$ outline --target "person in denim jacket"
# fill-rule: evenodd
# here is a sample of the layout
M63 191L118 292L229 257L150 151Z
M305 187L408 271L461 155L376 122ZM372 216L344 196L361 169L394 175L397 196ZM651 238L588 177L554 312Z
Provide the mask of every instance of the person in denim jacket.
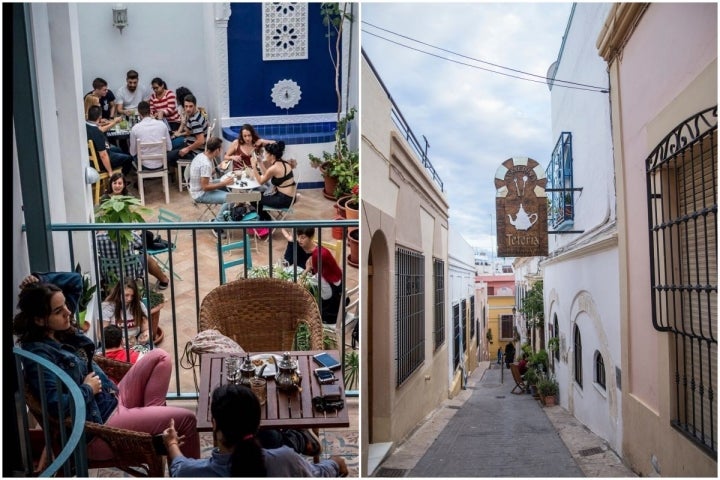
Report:
M168 389L172 366L169 355L161 349L154 349L139 360L116 385L93 360L94 348L93 342L71 324L71 313L61 288L53 284L32 282L25 284L19 296L18 311L13 320L13 332L22 348L38 355L59 366L77 383L85 400L86 420L118 428L153 434L161 434L172 419L183 437L183 455L196 458L200 456L199 436L197 432L195 415L189 409L166 406L165 399ZM48 401L49 412L54 415L61 410L64 417L68 412L69 395L59 392L53 375L46 374L43 381L44 393ZM96 438L88 442L88 457L95 460L105 460L113 458L113 453L105 442ZM34 362L24 361L25 376L31 392L37 397L40 393L39 367Z

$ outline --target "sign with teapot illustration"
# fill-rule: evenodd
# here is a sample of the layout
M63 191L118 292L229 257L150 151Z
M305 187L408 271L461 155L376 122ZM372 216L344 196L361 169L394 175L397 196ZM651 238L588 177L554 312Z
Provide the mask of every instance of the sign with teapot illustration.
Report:
M494 179L496 192L497 244L498 256L509 257L547 256L548 252L547 211L547 201L545 189L547 181L544 169L533 159L526 157L514 157L504 161L497 170Z

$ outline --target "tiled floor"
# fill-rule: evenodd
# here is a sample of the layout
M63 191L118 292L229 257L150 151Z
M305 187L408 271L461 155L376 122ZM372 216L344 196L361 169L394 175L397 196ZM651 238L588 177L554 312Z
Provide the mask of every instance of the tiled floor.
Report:
M176 364L182 355L186 344L197 332L198 304L209 291L219 284L219 272L217 248L217 239L209 231L197 231L196 241L197 249L193 252L193 235L188 231L178 231L177 248L173 254L174 270L183 280L174 279L170 289L165 290L167 301L160 314L160 325L164 333L164 338L159 346L173 355L177 351ZM187 190L179 191L176 182L170 181L170 204L165 204L161 179L145 180L145 201L152 214L146 216L146 221L156 222L159 208L165 208L181 216L184 221L197 221L203 207L194 206ZM348 406L350 410L351 426L347 429L329 429L323 432L324 455L343 455L348 463L351 476L358 476L358 432L357 399L348 399ZM292 220L307 219L333 219L336 214L333 202L324 198L320 189L301 189ZM179 367L177 377L174 369L170 387L171 395L179 384L179 392L196 392L192 370ZM268 265L269 245L266 239L257 241L253 239L252 266ZM273 263L282 258L287 243L278 229L273 235ZM346 265L346 289L357 286L357 268ZM203 454L207 453L212 443L210 434L202 434ZM122 476L122 472L110 469L93 472L99 476ZM227 271L231 279L243 275L243 267L239 266ZM322 229L322 239L334 241L330 229ZM175 301L174 306L170 301L171 288L174 289ZM232 238L238 241L242 232L238 231ZM131 187L130 193L139 197L137 190ZM194 252L197 256L197 269L195 268ZM173 325L173 309L177 323ZM195 408L193 401L187 408ZM348 331L346 345L350 344ZM210 219L207 214L203 220ZM259 250L255 250L256 241Z

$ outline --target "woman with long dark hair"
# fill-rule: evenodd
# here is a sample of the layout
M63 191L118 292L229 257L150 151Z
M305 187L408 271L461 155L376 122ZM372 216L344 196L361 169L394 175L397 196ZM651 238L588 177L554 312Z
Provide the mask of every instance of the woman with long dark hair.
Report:
M87 421L104 424L112 427L159 435L173 418L184 440L183 451L185 455L197 458L201 454L195 416L189 409L166 406L166 399L172 367L172 362L168 353L160 349L154 349L133 365L117 385L111 380L93 359L95 343L71 323L72 314L61 288L53 284L35 282L36 276L28 282L23 282L17 307L19 311L13 319L13 332L22 348L38 355L55 364L73 379L80 388L85 404ZM59 412L59 405L70 406L69 395L58 388L54 375L46 374L41 377L39 364L31 361L23 361L26 380L33 395L39 396L42 381L49 412ZM113 452L103 440L96 437L88 443L88 457L95 460L113 459Z
M263 195L259 204L258 214L262 220L272 220L269 214L263 210L264 205L276 208L286 208L291 205L293 198L296 194L297 185L295 181L293 172L294 166L294 161L287 161L282 158L285 148L285 144L282 140L276 142L268 144L264 146L269 167L265 168L263 164L258 162L255 156L251 157L252 172L257 182L262 185L269 181L274 187L274 192L269 195L267 193ZM258 173L258 165L260 165L261 173Z
M256 436L260 425L261 408L258 399L250 389L242 385L226 384L218 387L212 393L211 408L213 432L217 445L209 458L199 460L185 458L179 448L183 441L175 430L173 421L163 434L163 439L167 449L170 473L172 477L333 477L347 476L347 468L343 457L333 457L316 464L310 463L288 446L271 449L264 449Z

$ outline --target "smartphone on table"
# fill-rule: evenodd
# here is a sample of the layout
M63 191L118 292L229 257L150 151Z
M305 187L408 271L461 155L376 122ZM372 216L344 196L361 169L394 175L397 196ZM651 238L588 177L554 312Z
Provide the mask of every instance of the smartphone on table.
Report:
M333 370L341 367L340 362L329 354L324 352L319 354L313 355L313 360L317 363L322 367L324 367Z

